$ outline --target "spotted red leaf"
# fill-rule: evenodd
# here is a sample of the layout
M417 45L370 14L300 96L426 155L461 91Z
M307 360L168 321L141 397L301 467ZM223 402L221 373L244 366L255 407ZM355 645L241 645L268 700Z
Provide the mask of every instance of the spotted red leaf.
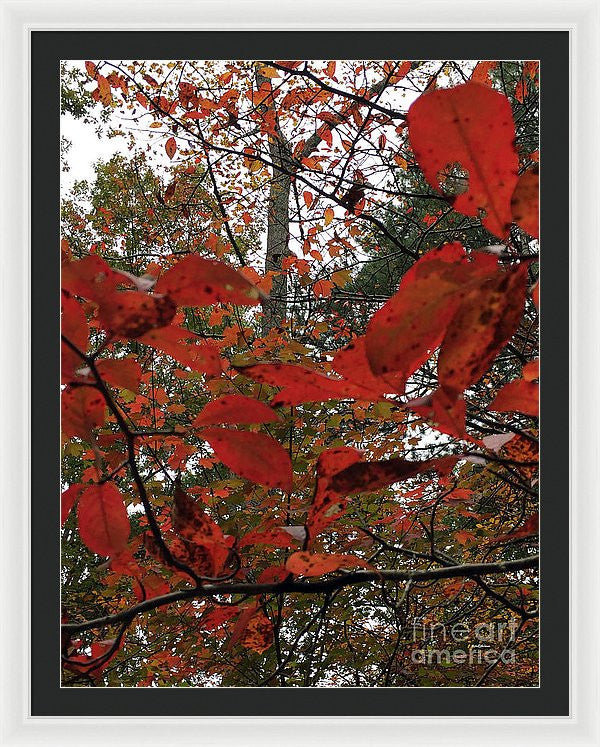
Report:
M106 294L114 290L122 279L99 255L91 254L79 260L63 263L61 270L61 287L75 295L98 302L102 300Z
M373 315L367 329L365 344L370 367L375 375L389 377L391 372L395 375L394 381L405 380L428 359L432 352L441 342L447 327L468 292L476 291L484 279L498 272L497 259L489 254L479 253L469 257L459 243L453 243L428 252L408 270L403 277L398 291L384 306Z
M286 569L293 574L310 577L319 576L339 570L341 568L370 568L369 563L363 559L349 554L324 554L301 551L292 554L286 561Z
M81 539L91 551L99 555L108 556L121 552L127 544L130 532L130 521L124 504L122 495L113 483L107 482L100 485L94 485L87 488L80 496L78 506L78 520Z
M502 94L478 83L468 83L449 89L440 89L422 94L410 107L407 115L411 147L429 185L439 189L440 175L456 163L468 173L468 189L454 198L454 206L457 211L475 217L483 213L483 225L496 236L504 237L512 220L510 204L512 195L517 182L518 158L514 145L515 129L509 100Z
M199 427L207 425L230 424L258 424L278 421L279 418L272 408L260 401L243 395L231 394L219 398L208 403L194 420L193 425Z
M359 461L363 458L362 452L351 447L338 447L322 452L319 456L316 469L316 484L314 497L308 513L307 527L311 544L316 535L345 513L347 505L345 493L334 490L331 485L331 477L352 464Z
M266 487L290 491L292 487L293 476L291 462L288 452L274 439L264 434L213 427L199 432L200 436L210 444L217 458L238 475Z
M62 314L61 323L61 333L84 354L87 352L89 333L88 323L82 305L73 297L63 293L61 297ZM75 372L84 365L81 357L76 353L63 341L61 345L61 379L63 384L78 378Z
M104 327L116 336L135 339L140 337L150 330L166 326L170 324L176 312L176 303L167 296L150 294L132 290L114 291L104 296L99 306L99 317Z
M61 399L62 410L61 425L62 431L68 438L79 437L85 440L90 440L94 429L103 425L105 421L105 402L103 397L95 387L87 386L79 386L74 388L68 387L62 392Z
M156 292L166 294L175 300L178 305L189 306L205 306L217 303L231 303L241 305L257 305L261 296L260 292L254 284L233 268L222 262L206 259L196 255L189 255L168 270L158 281L155 288Z
M330 479L331 490L341 494L349 494L374 491L380 488L409 478L434 469L442 474L450 470L459 457L453 456L422 461L408 461L400 458L378 461L359 461L354 463L335 474Z

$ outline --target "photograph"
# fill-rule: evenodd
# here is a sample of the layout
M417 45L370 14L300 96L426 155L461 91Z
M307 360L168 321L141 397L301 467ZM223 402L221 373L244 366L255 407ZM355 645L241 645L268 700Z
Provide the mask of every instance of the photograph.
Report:
M56 678L60 690L82 688L540 688L540 671L553 652L545 645L540 659L539 482L540 170L540 106L545 68L539 59L105 59L62 59L60 66L60 219L61 339L49 343L60 349L60 514L43 531L60 534L60 647Z

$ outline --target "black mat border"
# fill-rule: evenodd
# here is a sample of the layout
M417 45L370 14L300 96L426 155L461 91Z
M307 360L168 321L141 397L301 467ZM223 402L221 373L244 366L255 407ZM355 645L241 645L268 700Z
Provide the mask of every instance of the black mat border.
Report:
M32 716L555 716L569 714L569 572L566 555L568 546L568 348L569 52L568 31L511 32L242 32L74 32L36 31L31 33L32 171L32 573L31 710ZM542 398L542 569L541 684L540 688L490 689L378 689L374 692L348 688L306 689L142 689L60 689L57 662L58 623L59 535L49 529L59 524L58 404L59 360L59 114L58 93L60 59L258 59L356 59L540 59L542 75L541 100L542 165L541 210L543 245L543 289L541 338L543 351Z

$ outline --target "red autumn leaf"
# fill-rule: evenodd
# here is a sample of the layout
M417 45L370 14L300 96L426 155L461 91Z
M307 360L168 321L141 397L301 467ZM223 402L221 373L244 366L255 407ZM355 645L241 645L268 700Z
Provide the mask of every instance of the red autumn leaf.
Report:
M333 369L344 378L362 390L364 399L377 399L387 393L396 393L396 386L400 387L403 382L399 376L395 382L394 376L388 376L389 382L373 373L367 357L365 335L356 338L344 348L336 352L332 362Z
M102 379L117 388L138 392L142 374L142 370L138 361L130 357L116 359L101 359L96 362L96 367Z
M307 208L311 208L310 207L313 201L314 197L312 193L308 191L304 191L303 193L303 197L305 204Z
M170 592L170 586L158 573L149 573L141 577L136 577L136 584L134 587L134 593L139 602L161 596Z
M212 632L234 618L240 611L238 605L232 605L230 606L215 606L203 615L199 621L198 628L205 632Z
M405 380L428 359L433 351L441 342L447 327L469 290L476 290L485 278L493 276L498 272L498 261L490 254L479 253L469 257L459 243L453 243L430 251L414 264L403 277L398 291L370 320L366 335L366 352L372 372L378 376L396 374L395 381Z
M526 298L528 265L524 261L515 269L497 272L493 277L485 279L478 287L466 295L447 328L440 350L438 361L438 378L441 385L457 395L487 372L489 365L516 331L522 316Z
M527 171L520 176L511 199L512 220L517 224L532 237L539 238L539 169L536 167Z
M189 255L168 270L158 281L155 288L156 292L168 295L179 305L188 306L205 306L217 303L230 303L240 305L258 305L261 294L256 286L233 268L222 262L206 259L196 255Z
M176 142L174 137L170 137L165 144L165 149L167 154L170 159L173 159L177 150Z
M431 470L436 470L442 474L452 467L458 458L453 456L422 461L409 461L398 458L380 461L360 461L354 463L332 476L329 483L332 490L340 494L350 494L375 491L380 488L409 478Z
M308 577L321 576L325 574L333 572L342 568L353 568L357 567L366 568L372 567L364 559L348 554L327 554L313 553L301 551L292 554L286 561L286 569L291 573Z
M213 342L204 340L194 343L189 343L185 340L192 335L188 330L173 326L169 326L151 330L140 337L139 341L160 350L173 358L183 365L188 367L195 371L202 372L213 377L219 376L222 370L219 350Z
M283 548L290 548L298 546L298 541L285 527L277 526L266 528L260 528L249 532L238 541L237 546L240 549L247 546L262 545L260 544Z
M220 574L223 566L215 564L222 561L223 553L214 553L214 548L206 545L197 545L177 535L172 531L164 531L163 536L166 545L175 561L186 566L198 576L212 578ZM148 554L162 564L172 569L186 579L186 574L178 569L167 559L166 555L156 541L153 535L145 532L143 540L143 545Z
M324 298L329 297L334 286L334 283L328 280L318 280L313 285L313 291L315 296Z
M75 672L85 674L95 679L99 677L118 653L120 646L115 647L114 651L112 650L115 643L115 639L108 639L106 640L93 642L90 647L90 654L86 654L70 655L64 665L65 668Z
M489 406L488 409L498 412L517 412L536 417L539 415L539 384L535 382L519 379L506 385L499 391L494 400Z
M87 486L79 483L70 485L61 495L61 524L63 526L69 514L82 492Z
M322 452L318 457L316 470L317 474L315 492L308 514L307 527L311 544L316 536L345 512L347 504L347 500L344 493L340 493L332 488L330 482L331 477L363 458L362 452L351 447L339 447Z
M416 158L429 184L439 189L440 174L455 163L468 173L468 189L454 198L454 206L457 211L475 217L484 212L483 225L497 237L504 237L512 220L510 201L517 182L518 157L514 146L515 130L510 103L505 96L485 86L473 82L448 89L441 89L422 94L411 106L407 114L410 143Z
M61 270L61 287L73 294L93 301L100 302L106 294L116 289L117 285L123 280L106 262L97 255L91 254L79 260L63 263Z
M437 430L457 438L471 440L465 428L466 404L463 398L456 397L441 387L432 393L427 403L411 405L410 400L408 404L411 410L434 423Z
M82 305L72 297L63 293L61 299L62 312L61 327L62 334L84 354L87 352L89 333L88 323ZM85 364L82 360L66 343L61 342L61 383L67 383L77 378L75 372Z
M177 483L174 493L174 500L172 512L173 528L181 537L197 545L212 546L216 544L225 546L225 540L222 530L205 511L202 505L191 499Z
M113 483L107 482L100 485L94 485L87 488L79 498L78 513L79 532L82 540L92 552L104 556L110 556L119 553L126 547L130 532L130 522L121 494Z
M151 295L140 291L129 290L125 291L117 291L107 294L101 301L99 311L99 317L104 327L115 335L120 337L133 339L138 338L149 330L163 327L170 324L176 312L176 304L170 297L161 295Z
M272 408L260 401L240 394L231 394L219 398L208 403L193 421L193 426L200 427L207 425L232 424L258 424L278 421L279 418Z
M241 366L233 366L237 371L254 380L273 386L281 387L281 391L273 397L270 404L274 407L283 406L294 406L302 403L351 398L361 399L365 397L365 390L356 385L341 379L334 379L318 372L300 365L281 363L267 363Z
M78 386L73 388L67 388L62 392L61 399L62 408L61 429L68 438L79 437L85 440L90 440L94 429L103 425L105 421L105 402L103 397L95 387L87 386Z
M274 439L264 434L215 427L202 430L199 435L210 444L217 458L238 475L269 488L276 488L289 492L292 488L293 477L291 461L288 452Z

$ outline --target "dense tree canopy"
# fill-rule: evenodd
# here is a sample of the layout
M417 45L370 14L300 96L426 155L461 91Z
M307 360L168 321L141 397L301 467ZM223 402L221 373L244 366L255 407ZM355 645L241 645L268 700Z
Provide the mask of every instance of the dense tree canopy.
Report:
M62 111L101 136L127 143L127 151L95 164L92 179L75 182L62 201L62 672L66 686L536 686L538 682L538 252L538 71L536 62L384 61L95 61L62 66ZM63 143L65 168L69 167L69 143Z

